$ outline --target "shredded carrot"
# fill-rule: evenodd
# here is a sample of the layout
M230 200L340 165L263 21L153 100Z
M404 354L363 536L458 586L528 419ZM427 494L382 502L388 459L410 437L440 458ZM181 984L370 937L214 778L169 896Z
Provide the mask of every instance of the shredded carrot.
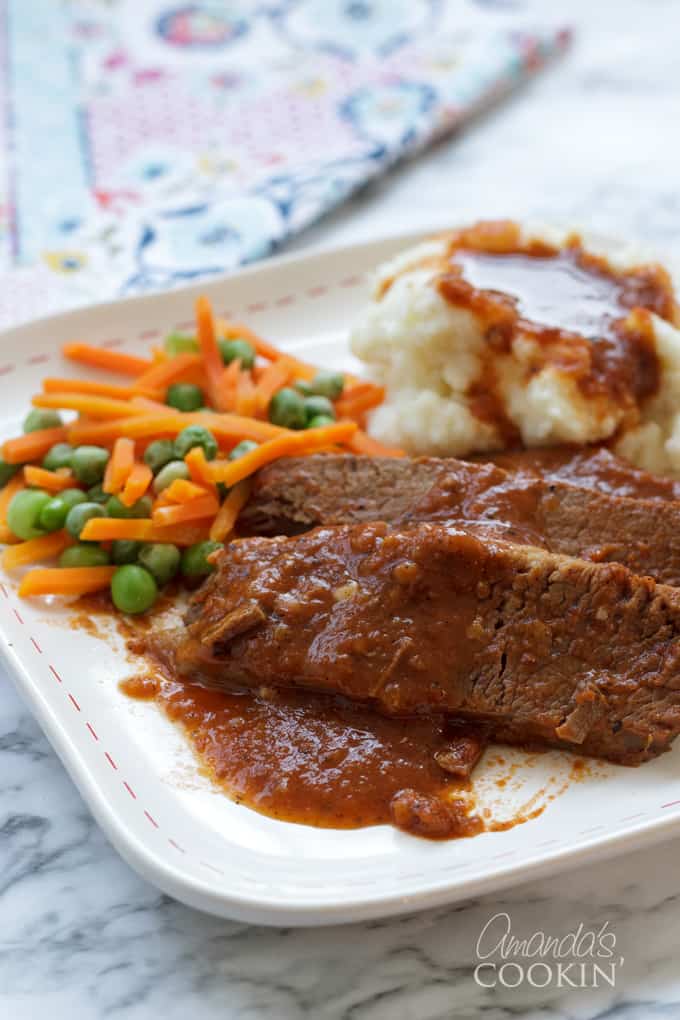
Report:
M107 465L102 485L104 492L112 494L118 494L124 486L133 468L135 457L135 445L133 440L125 437L118 437L114 443L112 453Z
M213 485L212 473L209 462L202 447L198 446L192 448L185 456L184 461L189 471L192 481L198 484L209 485Z
M335 403L335 408L338 419L349 417L354 418L378 406L384 400L385 392L384 387L378 386L371 383L363 383L349 388Z
M15 544L20 542L21 540L10 531L6 524L0 524L0 542L7 544Z
M221 406L224 411L231 411L235 410L236 406L241 370L240 361L234 360L223 369L219 383L221 398Z
M121 502L127 507L131 507L145 494L151 483L153 478L153 474L150 467L144 463L139 462L134 464L126 481L123 489L120 495Z
M129 399L132 391L131 387L86 379L74 379L49 377L43 380L43 392L48 393L67 393L71 392L111 397L123 400Z
M75 342L65 344L62 348L62 353L67 358L94 367L126 375L137 376L150 369L153 363L147 359L126 353L93 346L88 344Z
M232 532L239 514L241 510L248 500L251 488L249 478L235 484L225 499L212 524L210 531L210 538L214 541L224 541Z
M403 457L407 454L401 449L387 446L374 439L358 428L349 440L346 445L352 452L363 455L379 457Z
M27 464L24 468L24 478L27 485L43 489L52 494L60 492L77 484L71 471L67 468L60 468L54 471Z
M219 508L219 501L210 493L203 492L200 496L183 503L170 506L162 506L154 508L152 519L154 525L161 526L175 525L190 521L214 517Z
M243 479L248 477L265 465L283 456L304 454L314 452L334 444L347 444L357 430L356 424L352 422L345 422L298 432L290 432L286 435L264 442L258 447L233 461L223 460L210 462L214 481L230 486Z
M218 410L225 410L221 402L220 383L224 366L217 340L216 328L211 306L207 298L201 295L196 302L197 335L200 351L202 355L207 380L208 394L214 407Z
M291 358L282 357L266 367L257 383L255 397L256 410L262 414L266 411L272 398L276 392L287 384L294 376L294 364Z
M12 464L21 464L42 459L47 452L54 444L65 441L67 437L67 428L62 426L39 430L5 441L2 447L2 455L5 461Z
M201 355L194 353L182 353L154 366L137 378L132 388L135 393L164 394L170 385L180 380L193 382L197 375L196 370L201 368L202 362Z
M15 494L25 488L25 481L21 472L10 479L0 491L0 524L6 525L7 519L7 510L11 501Z
M134 406L144 408L148 411L152 411L157 414L166 414L170 413L169 405L142 395L136 395L132 397L131 402Z
M238 387L235 409L237 414L249 417L254 417L257 406L257 390L250 372L242 371L240 377Z
M244 439L252 439L259 442L278 435L287 434L288 430L257 420L237 415L203 412L181 413L166 409L166 413L146 414L110 422L75 422L67 428L69 441L75 445L90 443L110 446L120 434L137 439L170 437L175 436L187 426L193 424L203 425L211 431L218 441L232 442Z
M285 352L253 331L248 327L241 323L219 318L216 323L220 335L230 338L242 338L248 341L253 347L258 355L272 362L285 357L293 363L295 377L309 382L319 371L318 367L297 358L289 352ZM359 381L357 377L348 373L344 374L346 383L351 384Z
M188 480L177 478L164 490L162 494L168 503L180 504L205 495L206 493L205 487Z
M129 519L100 517L88 520L80 536L81 541L99 541L103 542L121 539L152 542L167 542L181 546L188 546L205 539L209 537L209 524L193 522L169 527L155 525L151 519Z
M102 396L69 392L71 393L44 393L36 395L31 401L34 406L42 408L52 408L73 410L96 419L116 419L148 413L142 408L132 406L130 402Z
M22 579L18 591L20 597L43 595L82 595L92 593L107 588L117 568L113 566L98 566L96 567L52 568L41 568L29 571Z
M71 536L63 529L46 535L31 539L9 547L2 553L2 566L7 570L35 563L58 556L61 552L73 543Z

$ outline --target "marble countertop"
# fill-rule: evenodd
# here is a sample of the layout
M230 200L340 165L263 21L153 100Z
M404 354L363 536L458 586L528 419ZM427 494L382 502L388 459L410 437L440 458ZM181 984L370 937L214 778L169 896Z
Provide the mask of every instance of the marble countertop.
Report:
M526 1017L530 1020L628 1020L680 1015L680 983L676 951L680 941L680 839L463 905L383 922L307 931L254 928L201 915L167 898L131 871L106 842L51 749L5 677L0 677L0 1016L28 1020L43 1016L87 1020L103 1017L185 1019L189 1011L201 1018L297 1018L371 1020ZM351 204L295 242L298 249L318 243L343 243L418 224L494 215L568 220L680 249L680 144L677 139L680 90L677 50L680 9L672 0L574 0L562 6L579 33L571 55L504 105L357 197ZM510 987L483 988L474 979L476 941L487 919L504 910L516 931L564 933L609 925L622 958L615 987Z

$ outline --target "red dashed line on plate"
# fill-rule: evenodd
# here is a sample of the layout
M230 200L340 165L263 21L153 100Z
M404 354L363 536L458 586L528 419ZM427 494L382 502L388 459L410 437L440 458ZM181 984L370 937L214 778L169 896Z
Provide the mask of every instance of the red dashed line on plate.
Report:
M515 856L516 851L508 851L497 854L491 858L493 860L498 860L510 857Z
M668 808L680 804L680 800L674 800L674 801L663 804L661 806L662 809Z
M92 726L89 722L86 722L86 726L89 731L96 742L97 741L100 740L99 739L97 734Z
M186 320L176 324L175 329L179 330L183 330L188 329L195 327L195 322L192 318L192 320Z
M139 340L145 340L152 339L160 336L161 331L158 329L148 329L139 333Z
M171 838L167 838L170 845L180 852L184 854L186 853L186 850L179 845L176 841Z
M221 312L218 317L224 319L231 319L235 317L235 313L230 308ZM193 323L188 325L194 325Z
M49 355L44 352L43 354L35 355L27 359L27 364L34 365L46 363L49 359Z
M154 827L158 829L159 828L158 824L150 813L145 808L144 813L144 814L149 821Z
M536 845L537 848L543 848L557 844L561 841L555 838L555 839L548 840Z
M249 304L246 309L248 314L254 314L265 311L267 307L267 303L259 301Z
M639 812L619 819L619 823L626 823L646 816L646 812Z
M124 342L122 338L114 338L101 342L100 346L104 348L111 348L121 346Z
M36 650L39 654L42 654L42 650L40 646L34 637L31 637L30 639Z
M50 664L49 667L50 670L58 682L61 683L63 682L61 677L53 665Z
M602 830L605 828L602 824L597 826L591 827L587 829L579 831L579 835L582 836L589 835Z
M136 800L137 798L135 793L128 783L126 782L128 781L123 781L123 785L126 789L132 798Z
M307 290L307 295L311 298L317 298L322 296L327 293L328 287L321 285L317 285Z
M340 281L339 286L344 287L351 287L356 286L361 283L362 279L361 275L353 275Z
M0 367L0 376L8 374L15 370L16 365L12 364L7 364Z
M24 621L23 619L16 608L14 608L13 611L15 616L20 624L24 625Z
M205 867L220 875L224 875L224 872L220 869L213 865L208 862L200 860L202 861L198 862Z
M68 692L68 696L70 700L76 709L76 710L80 712L81 711L80 706L75 698L72 694L73 693Z
M112 767L116 772L118 768L115 762L109 752L104 752L104 755Z
M4 597L7 598L9 597L7 590L4 584L0 582L0 589Z
M277 307L285 307L295 303L296 299L294 295L289 294L283 296L279 298L274 302Z

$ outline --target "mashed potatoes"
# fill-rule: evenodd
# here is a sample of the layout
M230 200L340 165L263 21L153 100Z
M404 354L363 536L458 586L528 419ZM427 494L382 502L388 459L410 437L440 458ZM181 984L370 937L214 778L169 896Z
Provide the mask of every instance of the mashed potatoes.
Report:
M616 437L617 450L642 468L680 475L680 319L668 274L633 251L608 251L601 245L584 247L576 237L504 223L483 224L418 245L378 269L371 301L352 334L352 349L387 389L386 401L373 413L369 429L376 438L418 454L460 455L501 449L518 441L528 446L594 442Z

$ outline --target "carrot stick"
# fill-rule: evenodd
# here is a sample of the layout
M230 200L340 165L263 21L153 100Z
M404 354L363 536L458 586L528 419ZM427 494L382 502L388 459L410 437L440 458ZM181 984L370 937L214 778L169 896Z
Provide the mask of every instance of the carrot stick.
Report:
M188 546L208 538L209 528L207 524L193 522L175 526L157 526L149 519L129 519L100 517L87 521L79 539L83 541L109 541L119 539L154 542L167 542L181 546Z
M107 422L74 422L68 428L69 441L75 445L90 443L112 445L118 435L137 439L175 436L188 425L195 424L203 425L211 431L219 441L234 442L245 438L260 441L279 435L285 435L289 430L264 422L242 416L229 414L212 414L204 412L180 413L167 409L167 413L151 414L147 411L138 416Z
M225 499L210 529L210 538L214 541L224 541L232 531L241 510L248 500L250 493L250 481L245 479L234 486Z
M255 416L257 404L256 387L253 382L252 373L248 372L242 371L240 377L238 386L236 402L234 410L240 415L251 417Z
M265 465L283 456L304 454L314 452L334 444L346 444L358 429L354 422L344 422L318 428L297 432L290 432L286 435L269 440L243 456L233 461L224 460L211 462L212 475L215 482L221 482L228 486L234 485L239 481L248 477Z
M188 468L192 481L200 485L214 485L210 464L205 455L203 448L198 446L192 448L185 456L184 461Z
M353 387L336 401L335 406L336 413L339 418L344 418L348 417L355 418L359 415L378 406L384 400L385 392L384 388L370 384Z
M118 494L124 486L133 468L135 456L135 445L132 439L121 436L115 440L112 453L107 465L102 485L104 492L112 494Z
M150 467L144 463L139 462L133 465L120 497L121 501L125 506L130 507L134 505L146 492L153 478L153 474Z
M6 525L7 519L7 509L15 494L25 488L25 483L21 472L9 480L6 484L0 491L0 524Z
M234 360L223 369L220 380L219 385L221 397L221 408L225 411L231 411L235 409L238 390L238 385L241 373L240 361Z
M204 492L202 495L184 503L171 506L161 506L154 509L152 516L153 524L159 526L173 525L214 516L219 509L219 504L216 498L212 494Z
M164 490L162 494L167 502L173 504L182 504L206 494L205 487L184 479L177 478Z
M220 410L224 410L221 403L220 383L224 366L218 344L214 319L211 306L206 297L200 296L196 302L197 337L205 368L209 396L214 407Z
M45 393L36 395L32 400L32 404L36 407L66 409L73 410L96 419L115 419L128 417L132 415L142 415L148 413L145 409L134 406L129 402L108 397L70 392L71 393Z
M285 357L281 358L267 366L263 372L257 384L255 394L255 405L258 412L265 413L274 394L291 380L294 374L293 360Z
M162 402L140 395L136 395L131 398L131 402L134 406L143 408L156 414L160 413L165 414L171 413L168 405Z
M2 566L8 570L49 559L57 556L65 549L73 543L71 536L63 529L46 535L31 539L5 549L2 556Z
M201 367L202 363L201 355L195 353L182 353L152 367L137 378L132 388L135 393L164 393L171 384L187 376L191 371ZM195 370L192 375L196 375Z
M132 391L130 387L87 379L47 377L43 381L43 391L47 393L65 393L72 392L110 397L124 400L129 399Z
M12 464L20 464L41 459L54 444L65 441L67 436L67 427L60 426L52 428L39 430L5 441L2 447L2 455L5 461Z
M144 358L121 352L82 343L75 342L65 344L62 348L63 355L68 359L97 368L120 373L126 375L137 376L151 368L153 362Z
M98 566L96 567L48 568L36 569L28 572L21 581L18 592L20 597L40 595L81 595L95 592L107 588L117 568L113 566Z
M0 524L0 542L7 544L15 544L20 542L21 540L10 531L6 524Z
M53 471L27 464L24 468L24 478L27 485L40 488L54 494L76 485L72 472L68 469L61 468Z
M347 443L347 447L354 453L370 456L379 457L402 457L406 456L405 451L398 448L388 447L374 439L361 430L357 429Z

